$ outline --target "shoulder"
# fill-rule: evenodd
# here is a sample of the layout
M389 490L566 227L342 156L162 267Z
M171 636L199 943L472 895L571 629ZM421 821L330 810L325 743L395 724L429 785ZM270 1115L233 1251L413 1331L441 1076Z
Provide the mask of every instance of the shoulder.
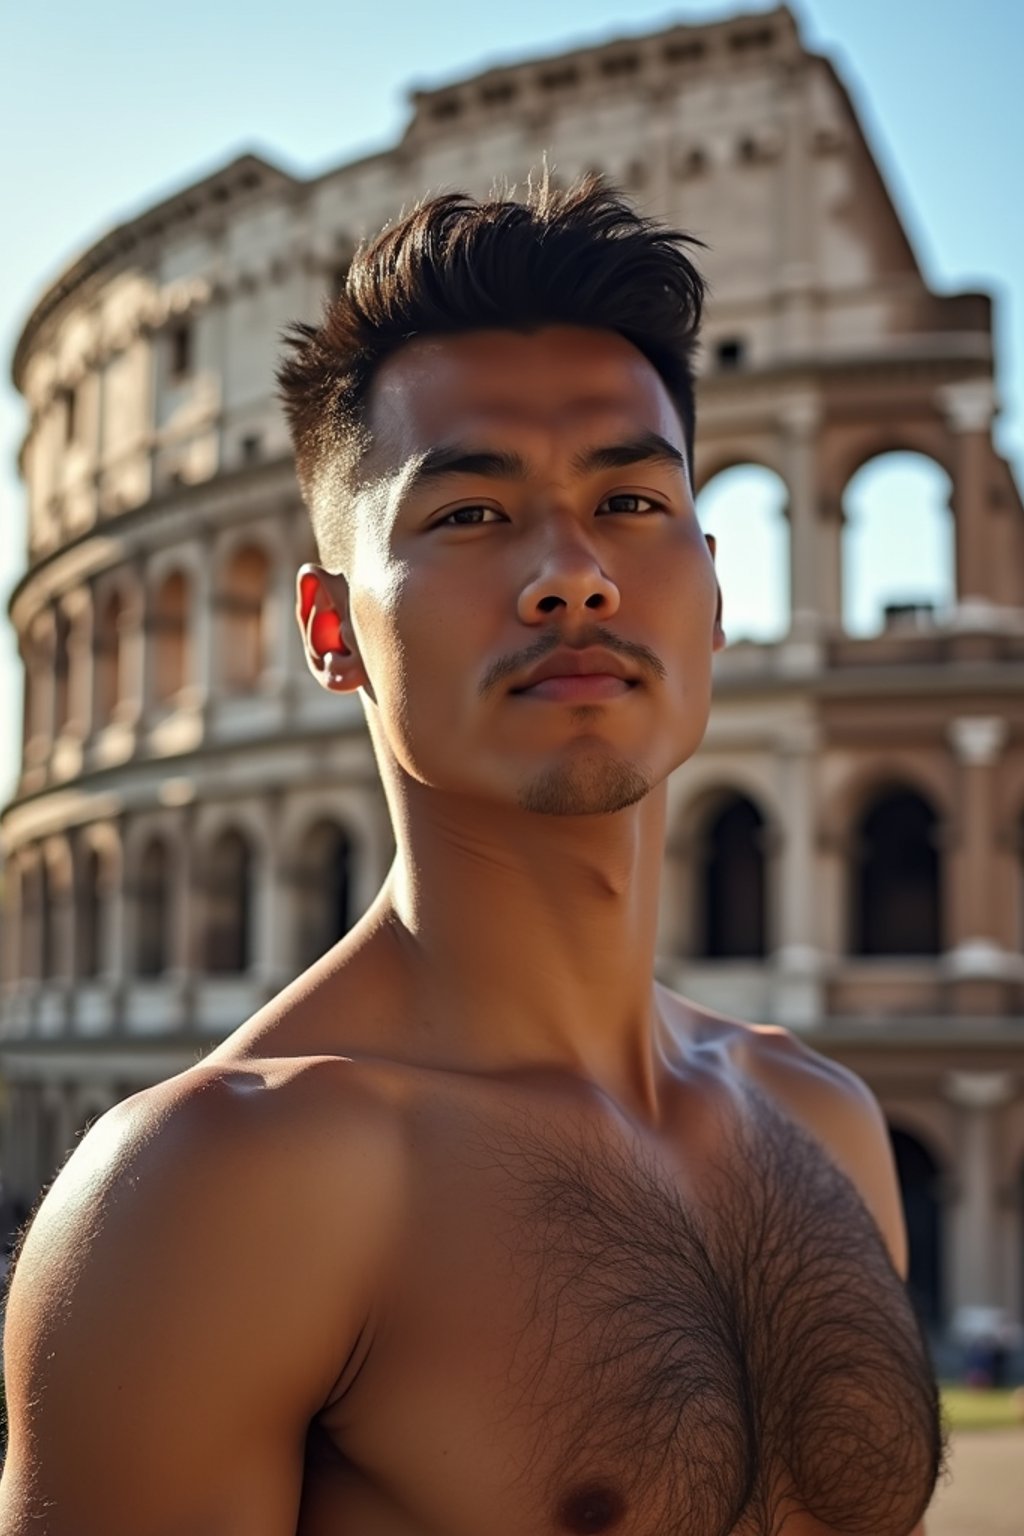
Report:
M401 1097L389 1075L374 1064L333 1057L206 1060L125 1100L97 1122L94 1133L109 1119L109 1131L139 1154L152 1146L155 1155L175 1155L180 1147L189 1149L188 1163L195 1163L203 1147L202 1159L214 1179L234 1181L233 1192L239 1199L261 1199L268 1187L287 1187L297 1196L306 1185L322 1189L334 1176L345 1177L355 1168L373 1167L379 1188L395 1174L400 1145Z
M785 1114L813 1136L854 1185L879 1228L896 1269L905 1278L907 1271L907 1239L902 1203L887 1124L882 1110L871 1088L853 1071L823 1054L791 1030L781 1026L750 1024L696 1005L665 988L663 994L686 1023L688 1036L723 1051L738 1075L757 1086Z
M66 1161L43 1200L25 1240L21 1268L62 1260L71 1230L81 1237L99 1231L147 1232L153 1254L168 1254L184 1243L229 1265L235 1258L249 1267L260 1252L273 1257L280 1277L299 1276L310 1262L326 1276L333 1268L357 1293L370 1286L386 1241L389 1213L396 1209L400 1141L386 1095L368 1073L345 1069L348 1063L252 1061L236 1067L199 1064L121 1101L96 1121Z
M898 1273L907 1276L907 1241L901 1198L887 1123L877 1099L866 1082L846 1066L829 1058L788 1029L775 1026L743 1026L748 1037L744 1044L745 1067L752 1080L785 1112L821 1143L830 1156L855 1186L879 1228Z
M251 1528L255 1509L278 1509L293 1530L303 1437L308 1424L372 1347L393 1201L387 1123L379 1097L343 1074L254 1062L239 1070L198 1066L127 1099L99 1118L60 1170L27 1233L8 1294L4 1344L14 1480L92 1512L91 1530L202 1530Z

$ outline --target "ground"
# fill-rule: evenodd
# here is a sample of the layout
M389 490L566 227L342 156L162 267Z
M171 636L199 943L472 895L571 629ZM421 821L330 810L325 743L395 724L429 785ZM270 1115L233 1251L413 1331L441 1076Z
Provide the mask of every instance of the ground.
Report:
M926 1536L1020 1536L1024 1526L1024 1424L1010 1429L968 1430L954 1433L951 1444L951 1464L949 1478L941 1484L926 1517Z

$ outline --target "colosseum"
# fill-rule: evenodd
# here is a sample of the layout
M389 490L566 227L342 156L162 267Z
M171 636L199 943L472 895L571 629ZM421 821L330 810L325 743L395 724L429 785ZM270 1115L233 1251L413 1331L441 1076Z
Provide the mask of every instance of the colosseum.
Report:
M783 8L507 64L411 96L407 127L394 147L304 180L251 153L111 230L53 281L26 320L12 360L27 419L19 462L28 501L27 563L9 602L26 678L21 771L4 816L4 975L0 1005L4 1191L7 1226L24 1219L89 1121L123 1096L188 1067L328 948L372 901L393 856L392 836L358 697L320 690L305 671L293 610L296 567L315 554L272 381L283 325L317 317L360 240L425 192L457 187L483 196L497 176L519 185L545 154L563 180L597 167L647 212L703 235L712 294L700 363L696 489L745 464L778 476L788 604L783 631L767 641L736 638L715 659L715 700L702 749L672 776L659 946L660 978L706 1007L791 1028L868 1080L889 1118L909 1223L912 1293L935 1339L947 1338L964 1308L995 1308L1024 1319L1024 509L1010 469L992 441L997 402L990 296L931 292L836 66L804 46L795 17ZM895 451L925 456L943 482L953 584L945 602L891 604L871 634L850 629L843 576L856 526L849 486L864 465Z

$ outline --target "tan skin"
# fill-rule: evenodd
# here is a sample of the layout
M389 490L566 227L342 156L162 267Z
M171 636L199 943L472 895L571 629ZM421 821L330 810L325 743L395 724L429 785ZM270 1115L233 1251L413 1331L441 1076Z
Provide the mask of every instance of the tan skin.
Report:
M13 1439L0 1491L0 1536L343 1536L516 1536L578 1528L645 1533L643 1492L573 1492L572 1456L560 1440L558 1347L534 1408L520 1367L555 1312L538 1276L522 1150L572 1144L647 1160L690 1208L713 1210L705 1169L724 1130L748 1117L751 1084L816 1141L858 1190L898 1272L906 1275L906 1238L884 1121L865 1085L788 1034L708 1013L652 980L669 773L696 752L708 724L712 654L724 645L713 540L700 532L685 470L668 456L577 473L580 451L657 433L683 454L681 424L659 375L632 345L610 332L553 326L529 335L498 331L412 341L381 366L370 394L374 441L348 577L308 565L298 574L297 614L311 671L326 688L361 692L396 831L396 860L374 904L339 945L196 1066L104 1115L64 1167L35 1220L16 1270L4 1348ZM584 706L512 694L525 671L560 644L610 648L637 677L629 692ZM413 482L426 450L454 443L521 455L522 478L475 472ZM834 1528L782 1500L780 1536L834 1536Z

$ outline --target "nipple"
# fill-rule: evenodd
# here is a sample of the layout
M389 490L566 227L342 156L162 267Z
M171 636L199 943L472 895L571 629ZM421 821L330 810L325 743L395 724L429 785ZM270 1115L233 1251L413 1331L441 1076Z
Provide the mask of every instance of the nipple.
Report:
M621 1495L614 1489L605 1485L593 1484L576 1489L563 1500L559 1509L559 1521L565 1530L585 1536L589 1533L603 1532L619 1522L625 1513L625 1504Z

